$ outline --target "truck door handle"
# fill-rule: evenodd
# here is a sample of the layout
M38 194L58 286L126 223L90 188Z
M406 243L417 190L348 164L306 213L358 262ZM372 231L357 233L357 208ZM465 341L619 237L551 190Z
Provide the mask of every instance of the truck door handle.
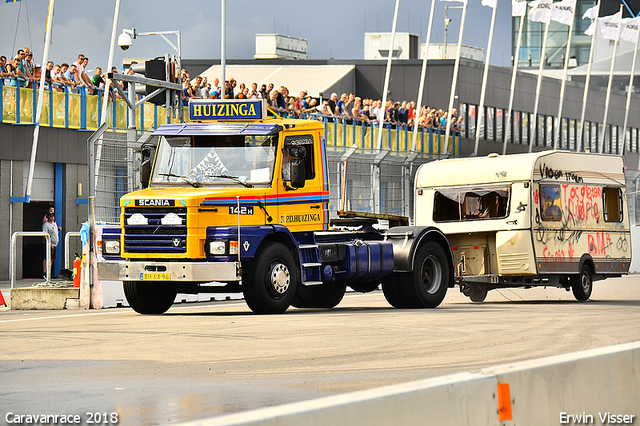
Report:
M506 224L515 225L517 225L517 220L513 220L511 221L507 221Z
M313 205L309 207L312 209L319 209L322 207L319 205Z

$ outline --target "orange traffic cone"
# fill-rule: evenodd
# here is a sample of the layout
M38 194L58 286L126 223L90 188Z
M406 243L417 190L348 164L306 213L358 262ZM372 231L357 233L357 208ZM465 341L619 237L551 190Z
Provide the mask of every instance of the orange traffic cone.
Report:
M0 290L0 305L2 305L7 306L7 305L2 295L2 293Z

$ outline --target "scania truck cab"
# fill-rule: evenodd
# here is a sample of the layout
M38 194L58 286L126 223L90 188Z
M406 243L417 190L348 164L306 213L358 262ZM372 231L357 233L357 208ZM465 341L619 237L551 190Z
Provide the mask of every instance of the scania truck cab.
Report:
M120 228L105 228L102 235L102 259L98 264L98 278L123 281L126 298L133 309L142 314L160 314L169 309L178 293L241 292L251 310L257 313L283 313L289 306L330 309L342 301L347 285L358 291L372 291L381 284L386 298L395 307L437 307L454 283L452 251L444 234L435 227L393 227L383 232L375 230L368 221L356 221L347 228L337 229L330 224L329 199L329 181L324 131L320 121L284 119L268 115L265 103L260 100L200 100L189 103L190 123L161 125L154 133L155 153L147 188L124 195L120 200Z

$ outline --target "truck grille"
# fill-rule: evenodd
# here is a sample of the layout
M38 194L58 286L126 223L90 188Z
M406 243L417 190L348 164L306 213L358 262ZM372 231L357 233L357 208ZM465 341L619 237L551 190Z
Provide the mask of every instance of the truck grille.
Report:
M124 245L124 251L130 253L186 253L187 219L187 208L125 208ZM161 220L169 213L173 213L179 216L182 220L182 225L162 225ZM128 219L135 213L142 214L148 221L148 225L128 225Z

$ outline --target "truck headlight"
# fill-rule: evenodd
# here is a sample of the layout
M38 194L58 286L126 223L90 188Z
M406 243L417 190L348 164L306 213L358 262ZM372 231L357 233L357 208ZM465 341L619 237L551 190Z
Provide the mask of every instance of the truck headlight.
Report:
M161 224L164 225L182 225L182 218L176 214L172 212L171 212L167 214L161 219Z
M120 240L103 240L103 244L102 245L104 254L120 254Z
M130 225L148 225L148 219L143 215L139 213L133 213L127 220L127 224Z
M209 253L212 255L225 255L226 253L226 241L222 240L217 240L215 241L211 241L209 244Z

